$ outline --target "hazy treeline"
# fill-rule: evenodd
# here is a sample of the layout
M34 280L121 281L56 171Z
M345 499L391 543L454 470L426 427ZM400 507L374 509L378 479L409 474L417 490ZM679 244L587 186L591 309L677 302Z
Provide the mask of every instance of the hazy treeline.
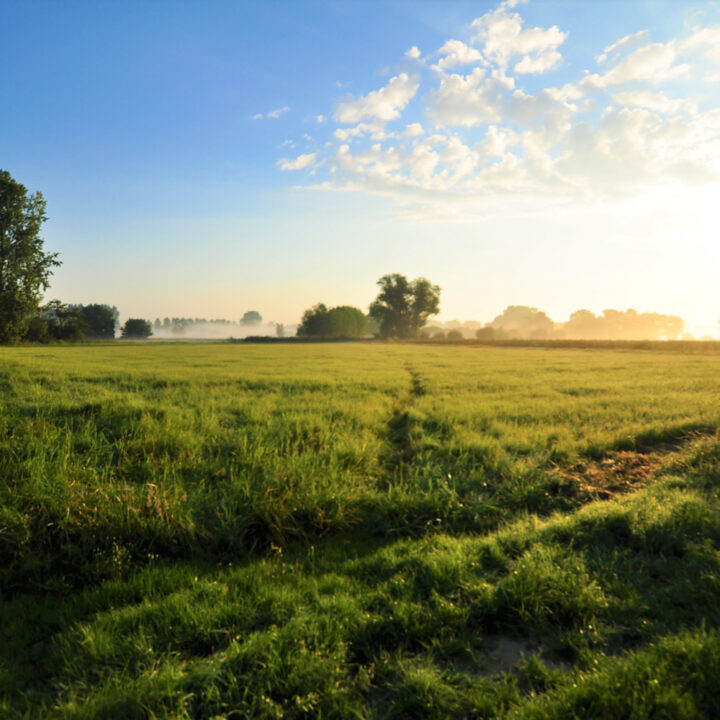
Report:
M287 326L280 323L263 321L262 316L255 311L248 311L240 320L232 320L221 318L210 319L204 318L166 317L162 319L156 318L152 324L153 337L163 339L177 338L200 339L225 339L230 337L239 338L256 335L267 335L277 337L283 337L295 333L295 326Z
M597 315L588 310L579 310L573 313L567 322L555 322L544 312L532 307L515 305L507 308L490 322L484 324L474 321L468 322L450 321L446 323L435 323L423 329L421 334L424 338L445 339L492 339L501 340L524 339L547 340L674 340L684 337L684 321L678 316L655 313L640 313L633 309L621 310L608 309Z

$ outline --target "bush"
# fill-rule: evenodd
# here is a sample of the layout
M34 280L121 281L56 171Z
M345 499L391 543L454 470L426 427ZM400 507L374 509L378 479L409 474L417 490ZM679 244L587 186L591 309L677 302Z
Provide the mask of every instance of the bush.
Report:
M143 319L131 318L125 322L121 332L121 337L124 339L144 339L150 337L153 333L151 322Z

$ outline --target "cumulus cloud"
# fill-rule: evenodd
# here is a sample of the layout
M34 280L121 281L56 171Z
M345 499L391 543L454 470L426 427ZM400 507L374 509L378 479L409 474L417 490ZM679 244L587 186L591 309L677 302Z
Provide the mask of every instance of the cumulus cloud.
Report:
M412 123L407 125L403 133L403 137L416 137L420 136L424 134L424 129L420 123Z
M507 9L515 6L503 2L499 8L474 20L472 24L477 31L476 42L482 43L484 56L504 67L509 63L510 59L519 55L523 56L513 69L517 74L540 73L551 69L560 64L562 57L558 50L569 35L555 26L545 29L539 27L523 29L523 21L519 13L508 13Z
M658 84L678 77L687 73L691 69L689 64L676 64L678 57L677 44L673 41L666 43L652 43L637 49L604 74L587 74L581 82L581 86L588 89L602 89L609 86L638 81L644 81L653 84Z
M307 154L301 154L293 160L285 158L278 161L278 164L281 170L287 171L292 170L301 170L309 167L315 163L317 153L309 153Z
M517 10L522 0L507 0L472 23L472 38L447 40L437 51L423 57L436 60L431 73L419 62L416 77L402 72L368 95L344 97L335 105L333 117L336 124L322 151L279 161L282 170L311 168L320 180L314 187L388 195L402 203L495 202L500 199L613 197L668 185L708 183L720 177L720 108L706 97L678 97L677 83L663 86L692 72L695 59L705 62L692 77L717 82L720 76L707 62L713 62L720 46L720 26L692 29L685 37L652 43L647 29L625 36L606 46L596 58L602 66L594 73L568 75L560 84L528 82L527 75L544 73L562 64L560 49L570 36L557 26L527 28ZM420 59L421 53L415 45L405 52L405 58Z
M453 125L471 127L479 124L496 122L501 120L502 92L496 80L486 77L486 69L476 68L467 76L452 74L443 76L437 89L429 91L424 97L427 114L436 125Z
M419 82L404 72L397 76L393 77L385 87L358 98L352 98L337 105L335 109L334 116L337 121L343 123L356 123L369 119L373 119L384 122L397 119L408 103L415 95L419 87Z
M438 62L432 68L440 71L461 65L466 65L480 62L483 58L481 52L459 40L449 40L435 53L442 56Z

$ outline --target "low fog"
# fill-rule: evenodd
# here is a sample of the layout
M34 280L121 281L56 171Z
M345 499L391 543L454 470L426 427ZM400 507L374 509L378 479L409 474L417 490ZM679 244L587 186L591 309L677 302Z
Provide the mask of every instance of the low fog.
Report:
M219 340L231 338L244 338L252 336L289 337L295 335L297 326L265 321L253 322L232 321L219 319L215 320L184 318L166 318L164 322L156 319L153 325L153 338L158 339L187 340Z

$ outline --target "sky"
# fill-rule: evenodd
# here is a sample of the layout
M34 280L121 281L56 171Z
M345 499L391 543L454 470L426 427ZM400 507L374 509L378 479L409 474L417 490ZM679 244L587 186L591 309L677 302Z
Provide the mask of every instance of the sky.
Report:
M720 330L720 3L716 0L539 0L494 2L331 0L241 2L1 0L0 13L0 167L46 198L49 218L43 230L46 250L59 252L63 261L46 296L74 303L116 304L123 318L176 316L237 318L253 308L267 320L294 324L316 302L367 307L377 293L376 280L388 272L427 277L442 288L440 320L491 320L510 304L535 306L561 322L577 309L629 308L682 315L697 335Z

